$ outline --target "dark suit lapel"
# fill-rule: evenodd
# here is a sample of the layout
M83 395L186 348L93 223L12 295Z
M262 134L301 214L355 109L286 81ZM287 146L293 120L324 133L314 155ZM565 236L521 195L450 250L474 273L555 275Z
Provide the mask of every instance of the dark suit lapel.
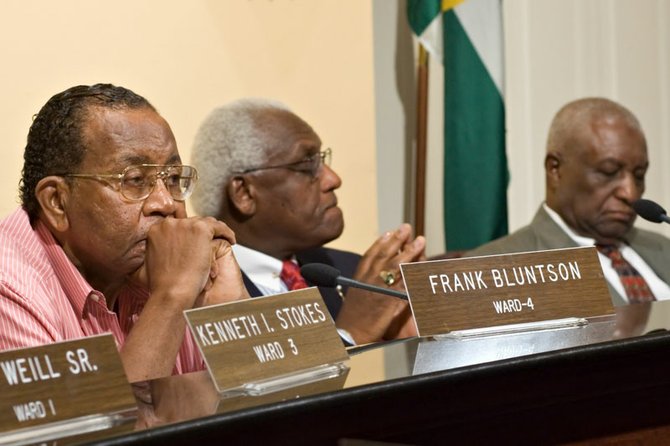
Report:
M300 266L310 263L321 263L329 265L339 269L342 274L346 277L351 277L349 270L342 267L347 265L341 265L333 259L333 255L338 252L321 247L297 253L296 257ZM318 288L333 318L336 319L342 304L342 300L339 294L335 288L323 287ZM346 293L346 287L342 290Z
M242 276L244 284L251 297L257 297L264 296L256 286L242 270Z

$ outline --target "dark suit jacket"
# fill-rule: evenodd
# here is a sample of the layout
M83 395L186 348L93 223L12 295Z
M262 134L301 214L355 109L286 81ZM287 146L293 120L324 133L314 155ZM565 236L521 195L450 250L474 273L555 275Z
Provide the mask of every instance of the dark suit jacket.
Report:
M352 278L355 270L360 260L360 255L354 253L327 248L320 247L302 252L296 255L299 264L304 265L308 263L324 263L340 270L341 274L346 277ZM318 287L330 313L334 319L336 318L341 306L341 299L335 288ZM258 297L263 295L242 270L245 285L251 297Z
M542 206L535 215L531 223L509 235L488 243L466 253L466 256L473 256L553 249L572 247L577 247L576 243L556 224ZM670 239L654 232L633 228L626 237L629 244L664 282L670 283ZM621 305L627 302L617 291L607 283L614 305Z

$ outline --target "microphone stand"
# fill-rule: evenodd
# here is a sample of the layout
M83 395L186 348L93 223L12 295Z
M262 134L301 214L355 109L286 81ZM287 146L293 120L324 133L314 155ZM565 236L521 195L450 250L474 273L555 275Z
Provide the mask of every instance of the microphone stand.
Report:
M371 285L341 276L337 276L336 280L339 284L362 289L378 293L385 294L399 298L405 300L409 300L405 293L394 290Z

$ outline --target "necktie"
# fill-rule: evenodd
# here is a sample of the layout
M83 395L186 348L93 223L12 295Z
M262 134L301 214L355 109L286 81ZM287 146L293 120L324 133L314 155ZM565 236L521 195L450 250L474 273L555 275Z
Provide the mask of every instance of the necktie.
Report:
M624 259L616 245L596 245L597 249L606 256L611 259L613 268L618 274L630 303L634 303L647 302L656 300L646 281L633 266Z
M284 260L283 263L282 270L280 274L280 278L286 285L289 290L296 290L301 289L309 287L308 286L305 280L301 275L299 266L291 260Z

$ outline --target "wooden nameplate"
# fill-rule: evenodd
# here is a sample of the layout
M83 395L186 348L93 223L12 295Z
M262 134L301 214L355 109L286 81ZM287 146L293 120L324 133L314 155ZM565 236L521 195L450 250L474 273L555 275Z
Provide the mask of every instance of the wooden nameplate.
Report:
M429 336L448 333L453 331L568 318L584 318L615 313L595 247L586 247L444 260L406 264L401 265L401 269L420 336Z
M108 428L128 416L137 406L131 387L126 378L112 334L106 334L41 346L0 352L0 390L3 396L0 417L0 443L10 443L22 440L40 441Z
M314 380L330 377L343 372L341 364L348 356L325 304L316 287L280 294L185 311L187 322L207 364L210 373L220 393L234 393L257 394L269 392Z

